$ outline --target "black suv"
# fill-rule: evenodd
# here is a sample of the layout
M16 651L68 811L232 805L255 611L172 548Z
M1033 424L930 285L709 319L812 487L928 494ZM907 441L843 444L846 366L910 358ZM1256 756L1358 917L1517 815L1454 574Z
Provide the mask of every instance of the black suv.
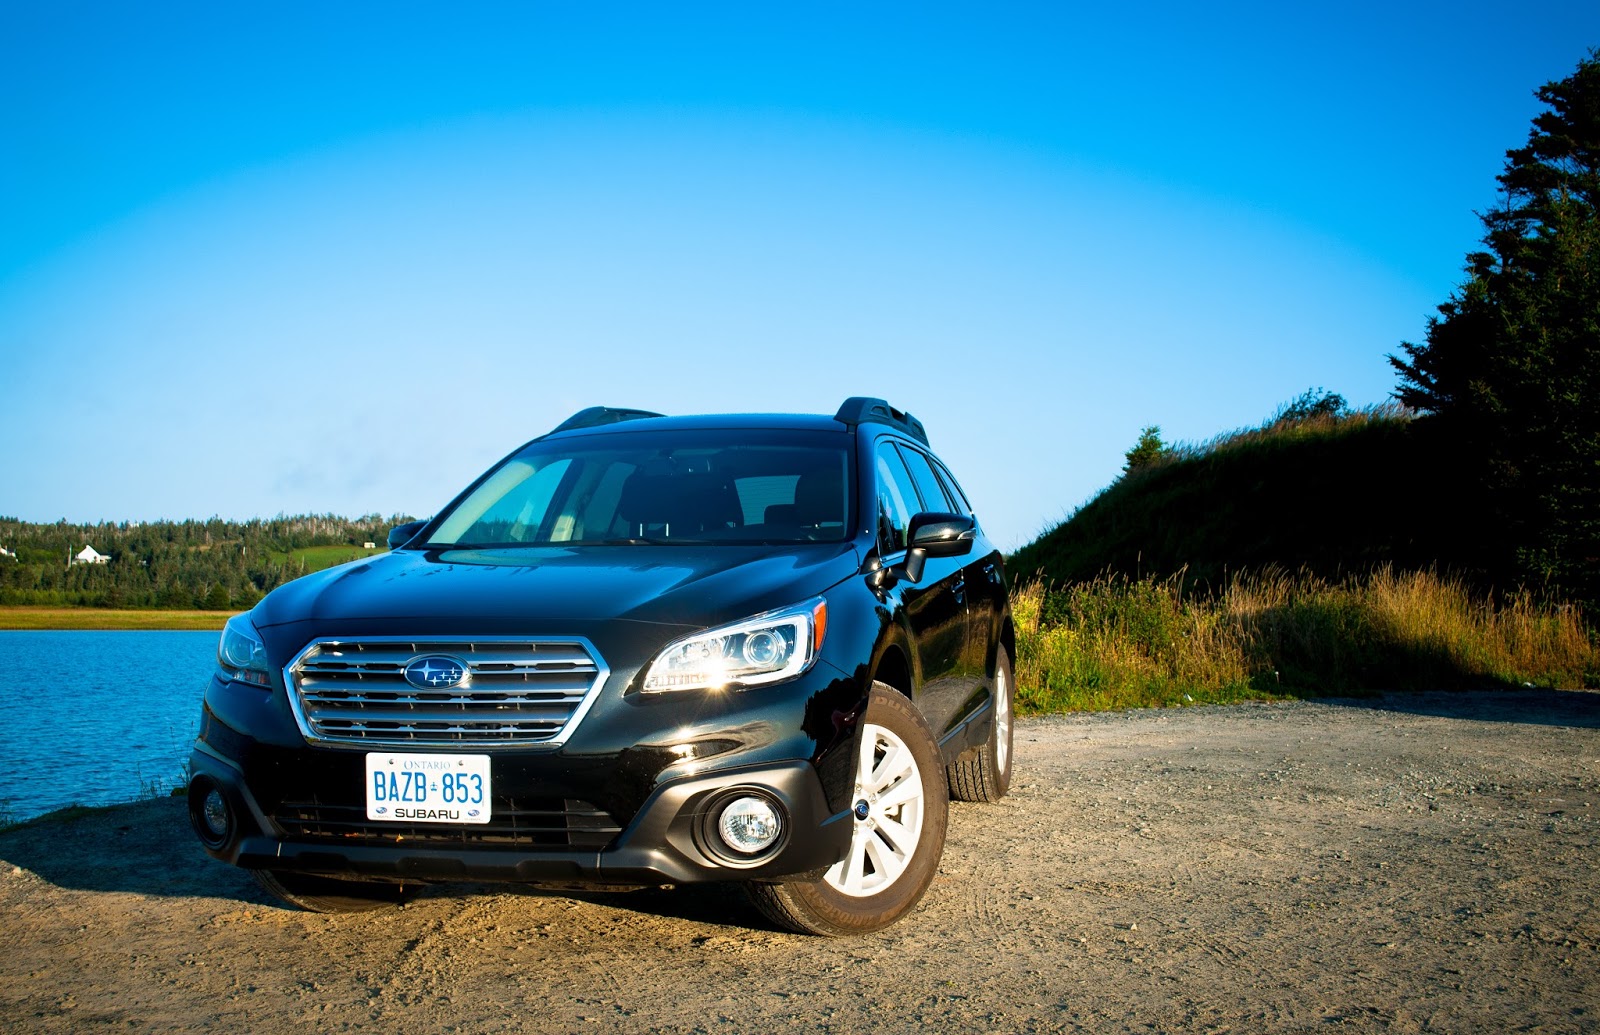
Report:
M196 833L212 856L249 869L277 896L311 910L361 909L400 900L422 884L454 880L640 886L737 879L769 919L796 930L842 935L884 928L914 906L935 874L945 838L948 797L991 802L1006 793L1011 772L1013 632L1001 555L983 534L959 485L930 449L921 422L877 399L850 398L833 417L780 415L673 416L592 407L510 454L434 517L393 529L390 553L294 580L226 624L193 755L188 807Z

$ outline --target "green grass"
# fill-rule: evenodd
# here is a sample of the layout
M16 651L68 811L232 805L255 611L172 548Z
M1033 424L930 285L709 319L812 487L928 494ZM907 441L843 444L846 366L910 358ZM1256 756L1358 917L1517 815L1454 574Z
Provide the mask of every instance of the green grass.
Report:
M18 821L13 819L10 813L0 813L0 834L27 827L57 824L105 812L120 806L116 805L90 806L75 803L30 819Z
M0 630L193 630L220 631L233 611L167 610L124 610L88 607L0 606Z
M1488 687L1600 687L1600 650L1575 606L1540 604L1525 595L1499 601L1475 596L1461 583L1426 572L1399 573L1384 567L1370 576L1332 581L1305 574L1235 575L1220 593L1187 593L1181 577L1132 579L1108 576L1051 590L1037 582L1022 587L1012 596L1018 640L1016 675L1018 708L1023 714L1233 702L1238 700Z
M384 546L369 550L360 546L340 545L328 545L302 548L287 552L275 552L269 555L272 561L289 569L296 574L313 572L351 561L380 555L389 551Z

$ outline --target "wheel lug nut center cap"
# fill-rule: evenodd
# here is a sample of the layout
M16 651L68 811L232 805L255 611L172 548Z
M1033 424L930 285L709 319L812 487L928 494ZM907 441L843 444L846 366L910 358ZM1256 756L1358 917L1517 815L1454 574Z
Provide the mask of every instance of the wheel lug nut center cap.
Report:
M854 814L858 820L863 820L867 819L870 812L870 806L866 800L859 800L855 805L853 810Z

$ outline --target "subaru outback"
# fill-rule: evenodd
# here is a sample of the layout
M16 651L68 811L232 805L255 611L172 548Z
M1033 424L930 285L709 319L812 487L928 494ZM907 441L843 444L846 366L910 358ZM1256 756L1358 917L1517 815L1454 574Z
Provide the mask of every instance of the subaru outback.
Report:
M432 883L501 881L560 887L650 886L737 881L770 921L801 932L848 935L887 927L916 905L938 870L950 799L995 801L1011 781L1013 631L1002 559L918 420L878 399L851 398L833 415L663 416L636 410L589 408L508 455L433 517L394 528L387 553L293 580L227 623L204 702L187 798L193 828L211 856L250 870L272 894L311 911L360 910L397 902Z

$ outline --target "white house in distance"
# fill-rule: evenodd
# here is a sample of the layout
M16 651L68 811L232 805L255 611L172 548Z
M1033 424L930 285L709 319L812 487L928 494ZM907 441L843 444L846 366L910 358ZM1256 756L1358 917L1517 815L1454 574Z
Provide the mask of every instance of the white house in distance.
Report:
M0 557L7 557L15 559L16 555L13 551L3 546L0 546Z
M98 553L92 546L86 545L84 549L72 557L70 564L105 564L110 560L109 556Z

